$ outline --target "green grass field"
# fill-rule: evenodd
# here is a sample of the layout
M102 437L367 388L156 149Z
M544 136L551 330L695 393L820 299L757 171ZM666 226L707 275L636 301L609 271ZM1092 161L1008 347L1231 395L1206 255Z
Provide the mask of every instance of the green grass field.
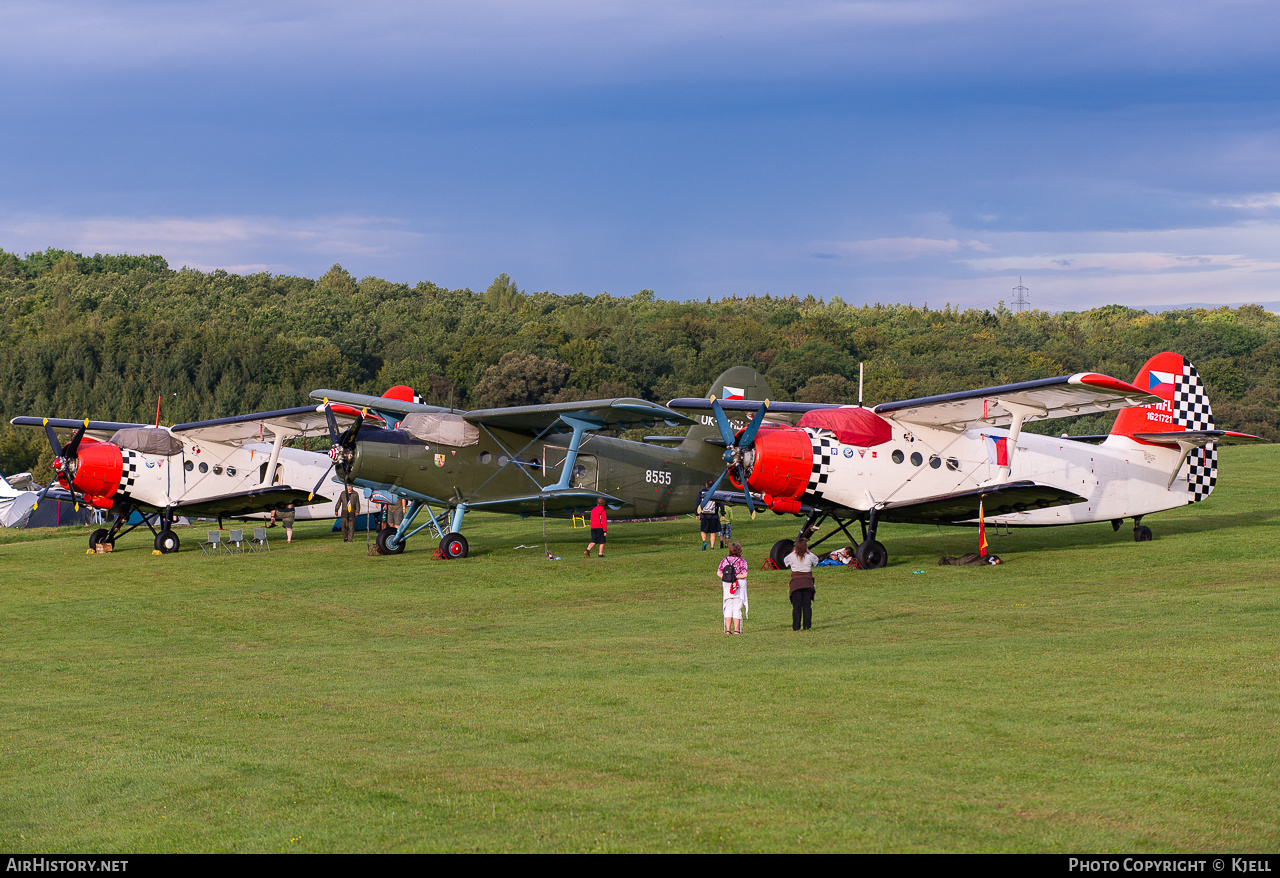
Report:
M792 633L785 573L757 571L774 540L795 534L797 518L737 514L735 530L753 567L745 636L723 636L715 552L700 552L695 521L614 524L604 560L582 558L587 532L549 522L553 563L543 557L541 520L479 515L467 519L473 556L457 563L430 560L435 541L420 536L401 557L371 557L318 524L302 525L291 547L276 527L271 554L207 560L196 548L205 528L184 529L182 553L155 557L146 531L124 537L113 555L86 555L87 531L0 532L3 702L0 706L0 846L12 852L283 851L815 851L1262 852L1280 849L1278 774L1280 448L1225 449L1218 491L1205 504L1149 518L1156 540L1141 545L1106 524L1017 532L992 538L1004 568L938 568L939 555L974 550L976 530L885 526L891 566L881 571L819 570L814 631Z

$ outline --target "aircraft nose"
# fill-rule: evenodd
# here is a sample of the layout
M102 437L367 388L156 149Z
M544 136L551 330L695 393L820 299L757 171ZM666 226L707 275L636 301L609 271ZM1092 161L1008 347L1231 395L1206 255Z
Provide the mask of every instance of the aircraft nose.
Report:
M765 427L757 434L752 448L754 459L748 478L748 487L759 493L799 500L803 494L812 474L813 454L810 436L804 430L788 427Z
M74 473L73 482L75 490L83 495L94 497L109 498L113 496L119 487L123 468L121 449L108 441L87 445L82 444L78 451L78 460Z

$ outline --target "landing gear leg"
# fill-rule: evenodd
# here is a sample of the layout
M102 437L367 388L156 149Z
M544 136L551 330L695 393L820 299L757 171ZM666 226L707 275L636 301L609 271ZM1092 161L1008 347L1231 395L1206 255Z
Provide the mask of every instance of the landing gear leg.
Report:
M866 531L867 537L856 549L855 556L860 566L865 569L875 569L885 567L888 559L887 551L883 545L875 539L878 523L875 510L872 510L869 517L870 521Z
M155 549L163 554L168 554L178 552L180 545L180 538L172 531L173 515L167 510L159 515L160 525L160 531L156 536L154 542Z

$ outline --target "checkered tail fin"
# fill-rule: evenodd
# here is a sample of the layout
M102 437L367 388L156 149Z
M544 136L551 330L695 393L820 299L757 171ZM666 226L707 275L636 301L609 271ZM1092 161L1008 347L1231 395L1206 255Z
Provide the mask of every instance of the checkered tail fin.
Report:
M1138 373L1133 384L1162 398L1162 403L1124 409L1118 415L1110 434L1129 436L1165 432L1172 433L1190 430L1213 430L1215 425L1207 393L1195 368L1187 358L1178 353L1164 352L1151 358ZM1217 476L1217 456L1213 443L1192 452L1187 459L1185 482L1180 478L1171 487L1175 489L1181 482L1190 495L1189 502L1197 502L1206 498L1213 491Z

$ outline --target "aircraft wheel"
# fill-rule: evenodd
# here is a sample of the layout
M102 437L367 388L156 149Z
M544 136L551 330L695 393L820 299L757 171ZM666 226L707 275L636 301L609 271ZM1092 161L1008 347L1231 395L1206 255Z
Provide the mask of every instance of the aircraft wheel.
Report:
M446 535L441 542L440 547L444 553L446 559L452 560L467 557L469 549L467 541L461 534L455 533L451 533Z
M857 547L855 554L858 562L864 569L884 568L887 564L887 551L883 545L875 540L869 539Z
M162 530L156 537L154 543L154 548L164 554L168 554L177 552L180 546L180 539L172 530Z
M404 552L405 548L405 542L399 542L393 549L388 543L388 539L397 533L397 529L393 527L384 527L378 533L376 539L376 546L379 554L386 555L400 554Z
M89 548L96 550L97 546L106 540L109 532L107 529L101 528L92 532L89 542Z
M1134 527L1134 538L1135 542L1142 542L1151 541L1153 537L1151 529L1148 527L1143 525L1139 525Z
M770 552L770 557L779 569L786 569L783 562L786 556L790 554L794 548L794 541L787 539L783 539L775 543Z

